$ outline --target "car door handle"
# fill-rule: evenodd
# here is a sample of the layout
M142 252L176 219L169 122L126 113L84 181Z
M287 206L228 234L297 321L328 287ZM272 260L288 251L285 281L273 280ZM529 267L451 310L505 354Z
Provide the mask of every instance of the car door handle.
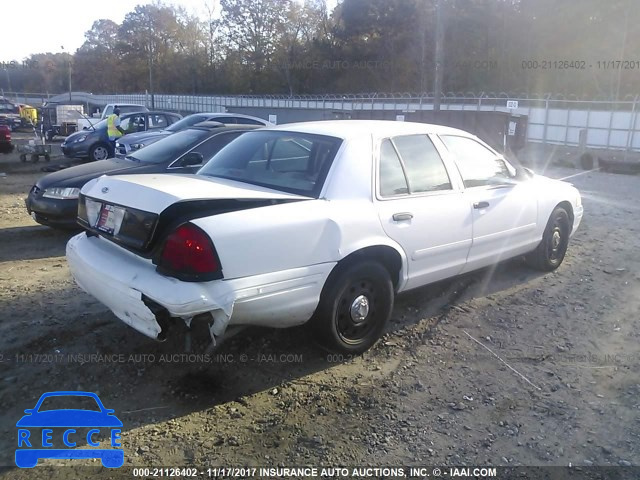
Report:
M393 214L393 217L392 217L394 221L405 221L409 220L413 218L413 214L409 212L403 212L401 213L397 213Z
M473 205L474 209L481 209L489 207L490 203L486 201L483 201L479 202L475 202Z

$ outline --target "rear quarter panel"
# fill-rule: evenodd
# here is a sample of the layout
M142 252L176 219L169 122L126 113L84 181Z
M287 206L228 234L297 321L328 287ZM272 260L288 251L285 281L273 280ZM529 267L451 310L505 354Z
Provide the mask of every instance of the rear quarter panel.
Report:
M319 199L302 201L228 213L191 221L211 236L221 261L225 279L230 279L325 263L336 262L358 249L374 245L388 245L390 241L383 231L370 200L340 200L332 201Z

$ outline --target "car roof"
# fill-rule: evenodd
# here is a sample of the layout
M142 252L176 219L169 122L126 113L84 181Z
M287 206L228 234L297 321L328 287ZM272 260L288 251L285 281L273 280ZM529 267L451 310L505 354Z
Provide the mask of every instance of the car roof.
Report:
M190 129L200 130L215 131L227 131L232 130L236 131L243 130L253 130L259 128L266 128L261 125L251 125L225 124L220 122L210 121L202 121L187 128Z
M269 121L262 118L245 114L229 112L195 112L189 115L202 115L209 116L232 117L239 117L253 119L257 119L267 122Z
M365 135L372 135L378 138L400 135L433 133L438 134L453 134L467 136L473 136L469 133L455 128L432 124L413 122L407 122L383 120L327 120L323 121L304 122L287 124L271 127L265 127L269 130L275 130L326 135L345 139Z
M173 112L167 111L159 111L155 110L151 111L143 110L139 111L122 113L121 117L130 116L143 113L146 114L163 114L180 115L178 114Z

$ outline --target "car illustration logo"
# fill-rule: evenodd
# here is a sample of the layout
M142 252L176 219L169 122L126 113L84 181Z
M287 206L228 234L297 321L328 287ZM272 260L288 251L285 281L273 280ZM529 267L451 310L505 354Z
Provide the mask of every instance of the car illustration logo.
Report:
M109 468L120 468L124 462L124 455L120 440L122 423L114 414L114 410L105 408L98 396L93 392L73 391L44 392L33 409L24 410L26 414L15 424L18 429L18 447L15 452L15 464L21 468L34 468L40 459L84 459L99 458L103 466ZM71 404L77 408L51 408L55 406ZM112 448L104 448L103 444L107 444Z
M101 190L101 192L105 194L109 192L109 188L107 187L103 187Z

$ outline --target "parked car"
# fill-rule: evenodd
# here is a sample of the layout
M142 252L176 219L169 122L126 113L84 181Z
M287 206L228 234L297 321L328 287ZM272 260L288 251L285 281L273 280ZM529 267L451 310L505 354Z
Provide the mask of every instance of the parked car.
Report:
M0 153L4 153L7 154L13 152L14 146L12 143L11 130L9 126L5 125L0 125Z
M149 145L167 136L204 121L214 121L229 125L239 124L244 125L271 126L271 123L261 118L238 114L220 113L195 113L186 117L164 129L129 134L120 138L116 144L116 157L124 157L131 152Z
M77 132L68 136L61 145L62 151L66 157L75 158L88 158L92 161L104 160L115 155L107 134L107 118L87 130ZM121 114L121 128L127 133L139 132L153 130L161 130L181 119L181 115L169 112L158 111Z
M183 320L193 329L200 322L210 322L209 333L219 339L230 325L292 326L309 322L317 337L328 349L356 354L369 348L380 335L392 311L394 294L490 265L507 258L525 255L532 266L547 272L562 263L571 235L576 231L583 215L580 193L570 184L536 175L510 163L476 137L458 129L424 124L382 121L324 121L270 127L245 134L222 149L196 175L130 176L101 177L86 184L79 198L78 218L88 231L70 239L66 251L69 267L78 285L111 309L118 318L149 337L163 339L171 335L172 325Z
M0 125L5 125L12 131L18 128L22 125L22 120L20 116L18 106L11 102L0 96Z
M164 139L150 146L133 153L125 159L107 159L75 166L49 174L39 179L30 191L25 201L27 210L36 222L52 227L67 228L80 228L76 222L79 191L86 182L103 175L151 173L194 173L221 148L244 132L257 127L245 126L226 127L218 122L203 122Z

